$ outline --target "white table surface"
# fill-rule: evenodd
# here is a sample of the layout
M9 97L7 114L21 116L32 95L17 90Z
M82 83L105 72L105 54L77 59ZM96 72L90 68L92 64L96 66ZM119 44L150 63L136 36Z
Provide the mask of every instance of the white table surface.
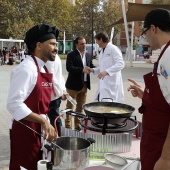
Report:
M131 147L130 152L122 153L115 153L115 154L126 158L128 162L128 164L120 168L114 168L111 166L105 163L105 161L91 160L90 161L90 165L88 166L104 166L112 168L116 170L139 170L141 169L140 164L140 138L136 138L135 136L133 137L132 138L132 143Z

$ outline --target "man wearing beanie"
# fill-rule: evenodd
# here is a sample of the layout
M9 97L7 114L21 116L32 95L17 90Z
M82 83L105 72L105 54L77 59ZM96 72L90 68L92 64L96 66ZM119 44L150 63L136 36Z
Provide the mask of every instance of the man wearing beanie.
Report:
M144 91L138 83L131 79L128 80L133 83L131 84L128 90L131 92L134 97L138 97L142 99L142 105L139 109L139 112L143 114L143 118L142 123L143 133L141 141L140 155L141 161L142 170L169 170L170 168L170 132L169 128L170 122L170 68L170 11L163 9L156 9L151 11L146 15L144 23L144 30L142 34L147 40L150 46L153 50L161 49L161 53L157 61L154 65L153 72L144 75L145 88Z
M37 162L42 159L41 144L41 136L37 134L33 131L28 128L29 127L41 134L41 127L44 132L43 136L50 142L56 139L57 135L52 125L44 118L49 110L49 106L51 99L51 94L53 90L52 81L52 74L49 73L46 67L44 67L45 63L49 60L54 62L57 51L56 42L59 32L56 27L44 24L40 24L33 27L27 31L25 37L24 41L26 44L28 49L31 53L31 56L27 58L12 71L11 76L9 93L7 101L7 110L11 113L12 117L10 131L11 149L10 170L20 170L20 167L23 167L29 170L37 170ZM26 126L22 125L25 124Z

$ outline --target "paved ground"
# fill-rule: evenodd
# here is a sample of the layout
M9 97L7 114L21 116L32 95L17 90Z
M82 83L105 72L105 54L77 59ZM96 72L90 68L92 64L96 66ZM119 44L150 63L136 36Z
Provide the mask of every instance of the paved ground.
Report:
M8 166L10 157L10 147L8 123L11 117L7 110L6 109L6 101L9 87L9 83L10 75L12 69L18 65L8 66L10 65L6 65L4 66L0 66L0 170L8 170ZM142 63L133 63L133 67L131 67L129 63L126 63L126 67L124 68L122 72L124 85L125 97L125 103L134 106L136 109L133 115L137 115L137 119L141 122L141 116L138 112L137 109L140 105L141 104L141 100L136 98L133 98L129 92L127 92L127 88L128 88L130 84L127 80L127 78L132 78L138 81L142 85L144 86L143 81L143 76L144 74L149 72L152 70L153 64L145 63L140 62ZM94 100L95 91L97 87L97 80L96 76L92 75L91 76L91 82L92 90L88 91L88 92L87 102L93 102ZM63 74L65 78L67 77L67 73L65 69L65 62L64 60L62 61L63 67ZM65 106L66 102L62 102L61 107L61 109L65 109ZM94 64L98 66L98 61L94 59ZM23 141L24 143L24 138Z

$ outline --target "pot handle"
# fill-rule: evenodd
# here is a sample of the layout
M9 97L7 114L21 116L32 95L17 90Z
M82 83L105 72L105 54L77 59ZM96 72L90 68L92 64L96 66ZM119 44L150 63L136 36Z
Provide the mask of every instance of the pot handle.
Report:
M49 151L51 151L51 161L54 166L54 148L51 146L47 144L45 144L44 147Z
M75 116L81 118L85 118L86 116L86 115L73 111L67 111L66 114L73 116Z
M87 139L90 143L91 144L95 143L95 140L92 138L87 138Z
M112 101L113 103L113 99L111 98L102 98L101 101L103 101L103 99L108 99Z
M49 151L53 151L53 149L50 145L46 144L43 146Z

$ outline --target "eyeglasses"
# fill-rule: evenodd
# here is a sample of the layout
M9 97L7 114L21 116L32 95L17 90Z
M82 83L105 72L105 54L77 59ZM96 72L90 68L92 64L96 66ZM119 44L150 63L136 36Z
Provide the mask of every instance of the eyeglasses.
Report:
M146 32L151 28L149 27L143 31L141 35L143 38L146 38Z

